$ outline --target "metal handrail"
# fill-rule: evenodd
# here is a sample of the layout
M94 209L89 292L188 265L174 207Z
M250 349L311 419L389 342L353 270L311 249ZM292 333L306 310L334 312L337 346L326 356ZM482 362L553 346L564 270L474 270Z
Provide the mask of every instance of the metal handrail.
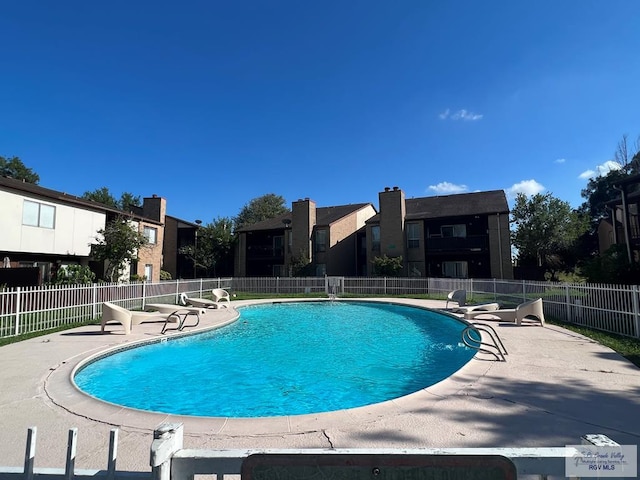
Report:
M499 361L506 361L507 350L493 327L485 324L477 323L472 323L462 331L462 340L465 345L470 348L473 348L483 353L492 355ZM474 338L471 334L471 332L485 332L491 340L492 343L483 342L481 333L479 339Z

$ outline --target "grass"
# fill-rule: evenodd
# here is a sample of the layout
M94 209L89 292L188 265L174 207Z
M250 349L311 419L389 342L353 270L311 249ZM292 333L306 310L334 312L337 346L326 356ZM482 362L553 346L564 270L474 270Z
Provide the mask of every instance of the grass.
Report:
M617 352L635 365L640 367L640 339L632 338L554 320L549 320L547 322L583 335ZM243 292L237 292L232 300L244 300L274 298L326 298L326 293L322 292L316 293L286 294L263 294ZM90 322L69 324L53 329L21 335L13 337L0 338L0 347L9 344L18 342L32 338L89 324L95 324L100 323L95 320ZM444 299L441 296L415 294L417 295L396 295L397 298ZM352 297L377 297L381 295L344 295L343 298ZM474 302L480 300L474 298Z

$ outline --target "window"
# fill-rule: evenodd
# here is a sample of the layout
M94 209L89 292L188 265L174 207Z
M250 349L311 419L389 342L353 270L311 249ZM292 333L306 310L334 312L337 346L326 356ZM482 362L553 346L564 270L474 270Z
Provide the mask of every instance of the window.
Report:
M152 281L153 269L153 265L149 264L146 264L144 270L144 274L146 282L147 281Z
M315 234L315 252L325 252L326 250L326 230L322 229L321 230L317 230Z
M468 266L466 261L453 261L449 262L442 262L442 273L444 277L453 278L468 278Z
M273 239L273 255L276 256L283 256L284 254L284 248L283 246L284 240L283 236L274 236Z
M418 223L406 223L407 241L407 248L419 248L420 244L420 235L421 237L420 226L422 226Z
M377 252L381 251L380 250L380 227L381 226L377 225L371 227L371 234L372 238L371 239L372 251Z
M146 239L148 240L149 244L156 244L157 242L157 229L155 228L145 226L143 230L143 234Z
M446 225L441 227L441 231L442 237L459 237L466 238L466 224L458 224L456 225Z
M284 266L282 265L273 265L273 276L277 277L281 277L284 276Z
M55 207L53 206L25 200L23 206L23 225L54 229L55 223Z

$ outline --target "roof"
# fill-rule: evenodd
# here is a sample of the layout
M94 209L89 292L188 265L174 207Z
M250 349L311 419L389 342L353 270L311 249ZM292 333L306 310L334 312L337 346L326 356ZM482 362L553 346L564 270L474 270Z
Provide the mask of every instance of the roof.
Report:
M412 198L405 200L406 210L406 220L431 219L475 215L499 214L509 214L509 209L504 190L489 191L428 197ZM380 221L379 213L367 221L374 223Z
M42 187L38 185L15 179L8 177L0 176L0 189L5 190L9 190L23 194L28 194L55 202L83 209L107 213L122 214L127 213L101 203L79 197L69 194ZM137 219L152 223L158 223L157 221L138 215L134 215Z
M354 204L316 208L316 226L328 226L337 221L368 206L372 206L371 202ZM243 232L263 230L276 230L284 228L283 220L292 220L292 212L288 213L269 219L238 229L237 232Z

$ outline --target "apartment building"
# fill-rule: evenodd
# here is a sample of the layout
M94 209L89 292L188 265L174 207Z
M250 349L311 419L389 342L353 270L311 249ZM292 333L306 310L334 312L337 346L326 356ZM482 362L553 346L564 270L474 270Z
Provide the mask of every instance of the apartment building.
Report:
M298 267L305 266L306 274L319 276L328 275L354 276L363 270L366 259L358 256L358 232L363 232L367 220L376 214L375 208L369 203L324 207L318 207L313 200L306 198L292 202L292 212L237 230L238 240L235 253L235 276L290 276Z
M620 197L607 205L611 217L600 222L598 230L599 250L602 254L614 244L625 245L628 262L640 262L640 174L636 174L618 182L615 187L620 193Z
M143 199L143 207L134 207L127 213L92 201L11 178L0 177L0 259L10 267L37 267L39 271L39 282L48 282L58 267L71 264L88 265L100 278L105 266L91 260L91 245L96 243L97 232L104 229L108 222L117 216L125 215L132 227L145 235L149 244L138 252L138 261L129 266L122 279L127 280L134 275L158 282L166 257L172 259L174 266L179 255L176 247L172 250L164 249L166 213L166 200L156 195Z
M367 257L371 260L377 256L403 257L403 276L417 276L463 278L496 278L513 279L509 222L509 207L503 190L406 199L403 191L397 187L387 187L379 195L380 213L367 221Z
M290 276L294 266L307 263L309 267L305 273L312 275L365 276L373 274L373 259L383 255L402 258L403 269L400 275L463 278L513 278L509 224L509 211L505 193L501 190L475 193L406 199L403 191L397 187L387 187L379 195L379 213L371 203L326 207L317 207L314 201L307 198L292 203L291 213L238 230L235 272L236 276Z

